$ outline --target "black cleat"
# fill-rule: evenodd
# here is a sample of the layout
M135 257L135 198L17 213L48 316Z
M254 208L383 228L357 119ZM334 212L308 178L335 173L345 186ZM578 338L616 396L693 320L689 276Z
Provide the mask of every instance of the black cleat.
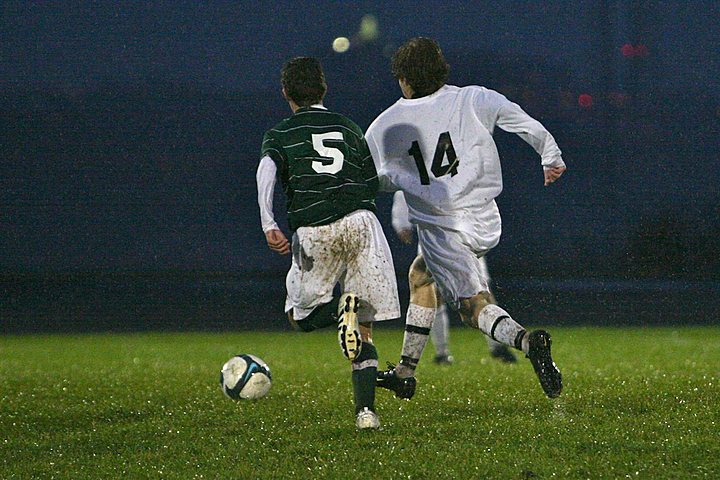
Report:
M537 330L529 333L529 350L527 356L530 360L539 379L541 385L546 395L550 398L555 398L560 395L562 388L562 377L559 370L553 361L551 355L551 337L545 330Z
M496 359L504 363L517 363L517 358L506 345L500 345L495 347L490 350L490 354L492 358Z
M415 377L400 378L398 377L393 364L388 363L388 370L377 372L376 381L376 386L390 390L394 392L396 397L399 398L409 399L413 397L416 387L416 381Z
M454 362L454 358L452 355L446 354L442 354L444 355L436 355L433 360L434 363L441 365L450 365Z

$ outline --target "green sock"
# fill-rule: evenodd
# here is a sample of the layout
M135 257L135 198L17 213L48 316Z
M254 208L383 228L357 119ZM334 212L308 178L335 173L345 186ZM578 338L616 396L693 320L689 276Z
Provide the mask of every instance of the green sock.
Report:
M357 359L352 362L352 380L354 393L355 409L356 414L366 407L374 412L375 387L378 362L378 355L375 347L372 343L363 342L361 352Z

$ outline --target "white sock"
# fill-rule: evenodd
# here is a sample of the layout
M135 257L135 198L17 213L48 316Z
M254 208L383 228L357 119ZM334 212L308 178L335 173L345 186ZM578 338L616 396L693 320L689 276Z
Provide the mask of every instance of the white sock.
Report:
M478 316L478 325L480 330L494 340L501 343L521 350L527 354L527 340L525 337L526 330L514 320L510 316L505 310L494 304L490 304L481 310Z
M411 303L408 308L405 325L405 331L401 356L401 360L396 369L397 374L401 378L412 376L425 348L435 316L436 309L416 305Z

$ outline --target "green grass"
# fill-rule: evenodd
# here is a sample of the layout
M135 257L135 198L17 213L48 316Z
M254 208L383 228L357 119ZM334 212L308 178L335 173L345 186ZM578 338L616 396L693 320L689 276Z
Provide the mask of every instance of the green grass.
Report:
M457 363L446 368L431 364L432 346L418 371L418 392L411 401L398 400L384 390L376 394L383 430L359 432L354 427L349 367L340 354L333 331L305 334L282 332L20 336L0 336L0 479L196 478L363 478L367 479L570 478L720 478L720 327L690 328L553 328L554 356L564 375L565 391L554 402L544 397L527 359L512 367L491 361L479 333L466 328L452 329L451 346ZM234 402L222 395L218 383L220 365L235 353L256 353L270 364L275 384L263 400ZM403 332L379 327L374 335L382 360L397 360Z

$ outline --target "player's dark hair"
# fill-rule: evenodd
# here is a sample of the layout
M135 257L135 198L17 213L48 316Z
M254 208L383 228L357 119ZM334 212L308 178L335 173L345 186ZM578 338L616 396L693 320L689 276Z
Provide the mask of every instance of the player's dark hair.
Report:
M281 83L288 97L292 100L299 106L309 106L314 104L321 103L327 89L325 78L320 62L316 58L308 57L295 57L284 64L281 71Z
M397 79L402 79L412 87L414 99L432 94L446 83L449 72L449 67L437 42L433 39L422 37L416 37L409 40L397 49L392 58L392 74Z

